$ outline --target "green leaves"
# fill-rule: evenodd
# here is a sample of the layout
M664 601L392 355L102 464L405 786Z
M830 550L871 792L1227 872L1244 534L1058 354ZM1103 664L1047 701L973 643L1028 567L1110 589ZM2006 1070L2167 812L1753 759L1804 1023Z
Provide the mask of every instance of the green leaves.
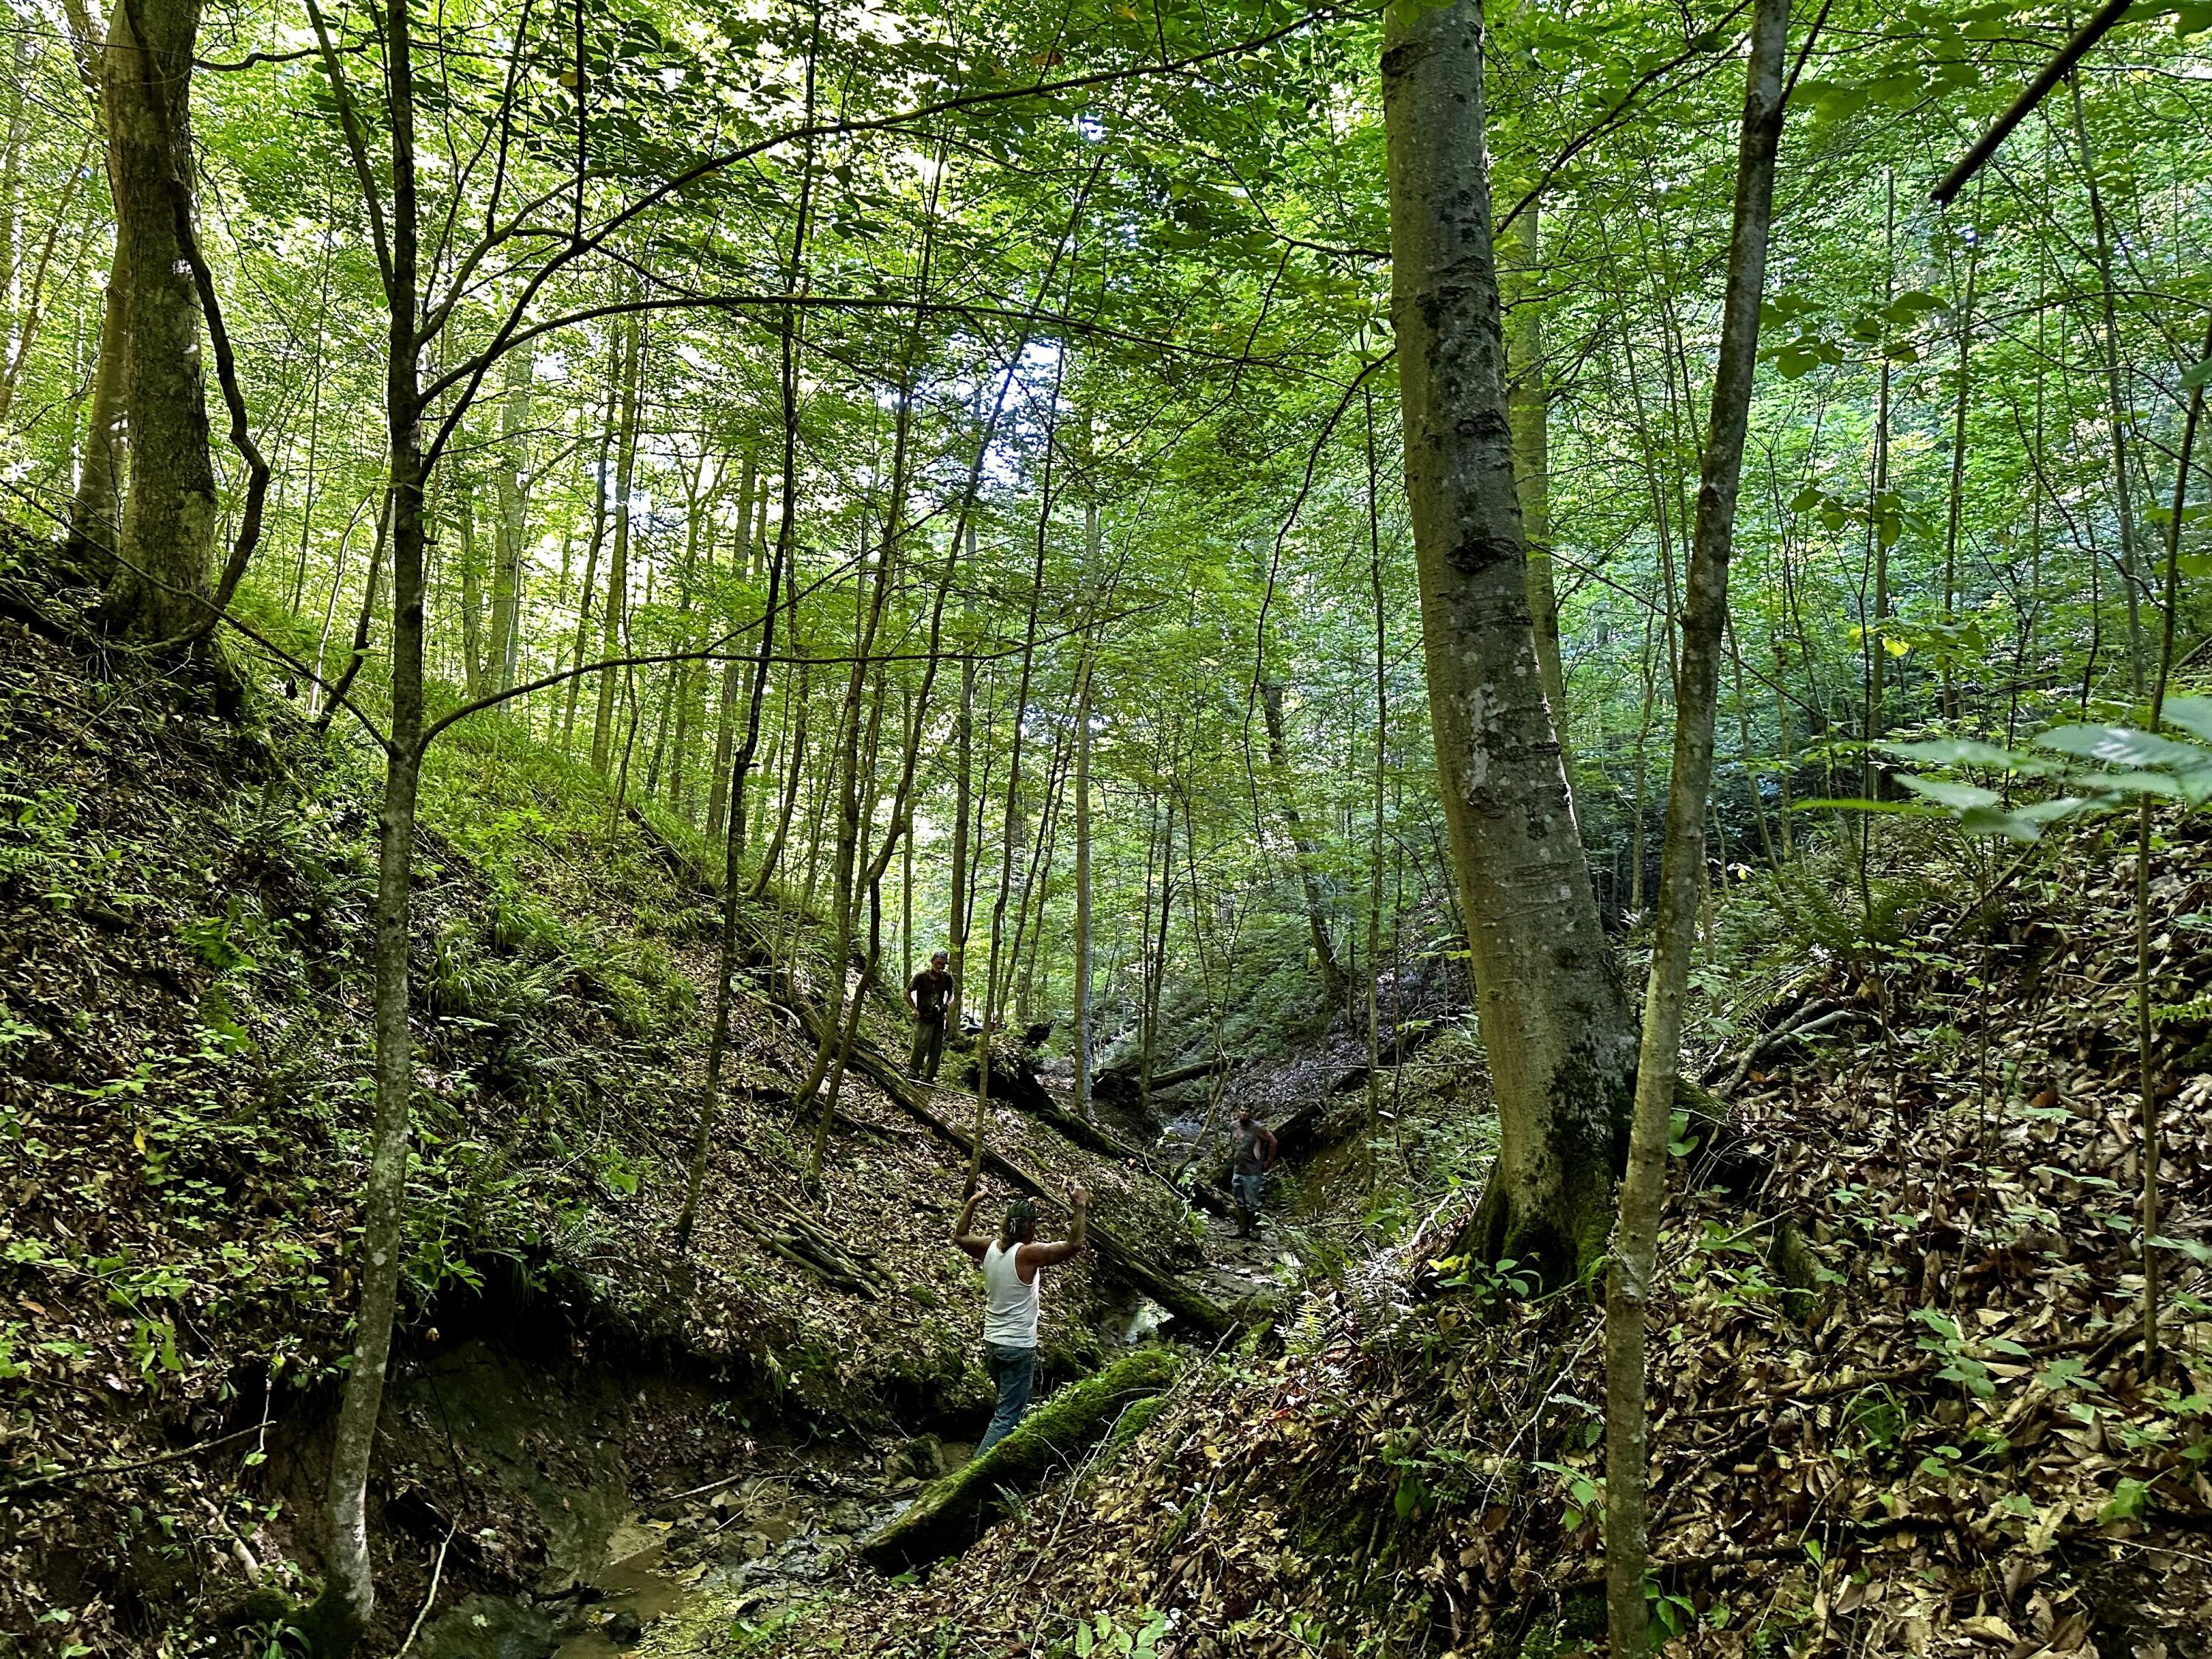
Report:
M1127 1656L1130 1659L1147 1659L1157 1651L1157 1644L1170 1628L1166 1616L1152 1613L1139 1626L1123 1626L1110 1612L1100 1612L1091 1620L1076 1624L1073 1648L1079 1659L1089 1659L1091 1655Z
M2106 811L2148 793L2195 806L2212 799L2212 699L2184 696L2168 700L2164 714L2193 738L2179 739L2117 725L2068 724L2038 735L2032 747L2015 750L1975 740L1951 738L1879 745L1883 752L1924 766L1968 769L2047 781L2057 793L2040 799L2008 805L2004 793L1967 780L1911 772L1898 774L1898 781L1917 799L1910 802L1858 801L1836 804L1863 811L1951 817L1968 834L2000 836L2025 843L2039 840L2045 826L2081 813Z
M2073 782L2102 796L2149 793L2172 795L2193 806L2212 798L2212 744L2174 739L2122 726L2075 725L2057 728L2037 738L2037 744L2061 754L2128 769L2124 774L2108 770L2075 777ZM2212 700L2185 697L2172 699L2166 712L2182 728L2212 738Z

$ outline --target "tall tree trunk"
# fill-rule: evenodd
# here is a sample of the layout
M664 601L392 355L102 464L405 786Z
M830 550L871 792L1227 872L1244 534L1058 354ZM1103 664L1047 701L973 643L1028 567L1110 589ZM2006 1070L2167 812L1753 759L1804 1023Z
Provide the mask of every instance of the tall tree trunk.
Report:
M1759 0L1753 18L1720 351L1690 556L1656 939L1648 983L1626 1172L1621 1188L1619 1227L1606 1280L1607 1483L1605 1544L1610 1651L1635 1656L1647 1651L1647 1412L1644 1383L1646 1326L1679 1067L1684 1001L1705 865L1703 835L1711 780L1718 680L1728 606L1729 564L1756 357L1776 161L1784 117L1783 65L1788 42L1789 0Z
M2106 386L2106 423L2113 466L2114 500L2120 548L2119 568L2128 618L2128 659L2131 696L2140 702L2146 689L2145 647L2141 619L2140 579L2127 434L2128 412L2122 366L2110 225L2097 173L2097 156L2089 135L2081 94L2079 71L2068 74L2074 127L2092 218L2102 323L2101 355Z
M118 263L127 294L124 380L133 460L122 515L119 568L109 591L108 608L118 625L149 638L167 639L187 633L203 620L217 518L201 353L201 312L184 236L190 210L191 167L187 106L200 0L117 0L103 55L103 108L109 135L108 167L117 220Z
M128 282L119 237L106 288L97 360L71 508L66 551L72 562L106 580L118 572L113 556L119 548L122 494L126 486L129 444L126 378L129 356Z
M528 461L527 437L533 381L532 353L527 343L507 355L505 365L505 398L501 412L501 450L496 483L499 516L495 531L495 556L489 672L493 689L503 692L514 686L522 602L522 569Z
M1656 701L1656 671L1653 621L1647 614L1641 658L1642 694L1632 771L1631 855L1628 910L1631 916L1640 916L1644 908L1648 816L1649 742ZM1671 622L1662 617L1660 624L1671 630Z
M1981 244L1978 238L1969 247L1965 290L1958 319L1958 351L1944 550L1942 619L1947 628L1955 624L1959 594L1958 555L1961 533L1966 464L1966 437L1971 386L1971 356ZM1956 675L1956 642L1947 639L1942 664L1942 705L1945 719L1955 721L1961 716Z
M1376 719L1373 755L1367 917L1368 964L1364 980L1368 1046L1364 1161L1367 1188L1370 1196L1376 1188L1381 1089L1381 1052L1379 1025L1382 896L1389 720L1387 620L1379 529L1379 476L1372 392L1365 395L1366 506L1370 546L1369 576L1374 622ZM1402 1018L1403 998L1394 992L1394 1020Z
M696 498L689 504L685 560L679 584L679 648L688 653L704 649L704 633L698 610L702 556L705 572L704 585L711 592L714 580L715 532L714 502L720 493L719 480L702 499ZM703 717L704 665L694 659L671 665L671 691L676 705L668 794L670 805L691 823L689 800L695 748ZM705 471L706 458L702 457L701 472Z
M970 908L970 818L974 791L973 764L976 672L971 623L977 559L977 538L972 522L958 532L963 558L961 622L963 648L959 701L955 717L955 817L951 856L951 886L947 949L953 988L945 1016L948 1032L957 1034L965 989L965 960Z
M488 676L483 634L484 602L482 588L482 564L477 537L471 482L464 477L454 491L459 538L459 599L465 690L471 702L484 694Z
M1157 923L1151 922L1149 881L1146 892L1146 917L1151 933L1140 976L1139 1099L1140 1112L1150 1115L1152 1078L1158 1055L1159 1012L1166 974L1167 948L1174 888L1174 829L1177 791L1171 786L1164 794L1164 815L1158 863L1160 885Z
M2154 1375L2159 1372L2161 1273L2160 1235L2161 1133L2153 1029L2150 902L2151 899L2152 798L2146 793L2138 801L2134 892L2136 964L2135 1003L2142 1164L2140 1200L2142 1279L2141 1325L2146 1370ZM2151 694L2148 729L2154 737L2160 727L2173 664L2180 586L2180 545L2187 513L2191 460L2204 406L2204 386L2201 379L2191 390L2177 460L2175 487L2166 532L2160 647ZM2212 324L2208 324L2202 361L2212 360Z
M1516 495L1522 514L1529 603L1544 689L1571 780L1572 769L1549 516L1548 403L1543 315L1541 306L1540 196L1532 196L1498 250L1505 314L1508 398Z
M866 852L863 837L873 817L876 788L873 738L886 699L880 665L872 661L894 584L903 524L913 407L910 388L901 388L884 532L872 571L863 562L856 584L852 657L836 738L842 786L837 839L834 853L835 982L814 1067L794 1098L802 1110L821 1091L821 1105L809 1162L809 1180L819 1182L833 1120L836 1093L822 1088L848 1045L845 966L851 957L859 926L858 904ZM863 743L864 711L871 728L871 741ZM865 982L857 994L865 999Z
M1290 764L1283 708L1284 688L1279 683L1263 679L1259 690L1267 743L1269 770L1281 816L1296 858L1310 938L1324 994L1332 1012L1345 1008L1348 994L1346 976L1337 957L1328 923L1325 898L1317 866L1319 847L1307 830L1295 797L1295 783Z
M5 131L0 137L0 309L14 319L23 315L17 252L25 221L21 210L24 153L27 148L30 71L33 62L33 40L28 29L20 29L8 46L10 73L4 79L12 94Z
M602 613L602 656L609 660L621 656L628 629L629 556L630 539L630 502L638 436L640 360L642 355L641 325L634 314L623 326L623 361L619 373L619 404L612 510L612 544L608 586ZM610 670L600 674L593 732L592 763L594 769L605 775L611 763L617 675Z
M1553 1282L1595 1262L1611 1224L1613 1176L1630 1109L1637 1036L1589 883L1537 653L1512 460L1486 151L1481 13L1476 0L1389 12L1382 61L1406 465L1439 776L1480 994L1479 1018L1499 1104L1501 1148L1466 1244L1489 1260L1511 1256Z
M1873 603L1864 642L1869 678L1864 734L1869 745L1881 741L1887 732L1887 622L1891 613L1888 557L1893 540L1888 504L1889 443L1893 382L1892 363L1885 354L1880 366L1868 502L1869 556L1872 566ZM1888 173L1883 308L1892 304L1895 286L1895 183L1893 171ZM1883 777L1870 746L1863 766L1863 791L1869 798L1876 797ZM1863 856L1871 854L1872 816L1863 815L1866 829Z
M421 445L420 356L410 0L392 0L386 11L386 49L391 88L391 177L386 406L389 459L388 495L393 578L389 743L380 828L374 950L375 1105L369 1173L364 1194L355 1343L334 1431L328 1499L331 1575L322 1596L307 1621L317 1626L316 1650L346 1653L360 1639L374 1609L374 1587L368 1528L367 1489L385 1385L404 1255L404 1210L410 1138L411 1053L409 971L411 872L423 728L424 459ZM337 57L325 40L325 61L336 76Z
M326 245L319 261L319 284L311 381L309 418L305 460L306 469L298 554L288 609L296 615L302 602L312 544L313 526L321 476L318 471L321 395L327 373L325 343L329 319L329 282L331 252Z
M592 526L578 601L578 611L562 727L562 742L564 750L572 745L583 679L580 671L586 658L599 563L607 533L607 467L618 423L618 392L611 391L607 406L607 420L599 448L598 463L593 471L594 491ZM615 380L619 381L620 348L617 344Z
M720 839L725 830L730 769L735 739L735 712L740 688L739 659L732 640L721 678L717 714L717 731L705 830L710 839ZM750 580L754 546L751 523L758 471L754 453L749 447L743 456L737 514L738 543L732 555L731 573L723 586L734 591L738 583ZM735 605L726 605L716 612L725 629L737 620Z
M747 829L745 785L758 750L782 583L788 578L792 586L791 622L794 641L798 616L795 551L802 320L795 307L786 306L779 315L779 397L782 447L779 530L770 565L744 738L731 757L716 974L701 1109L684 1199L674 1231L678 1250L687 1250L696 1222L717 1115L722 1068L726 1060L737 955L741 861ZM790 253L784 271L786 291L797 294L805 277L817 155L811 138L805 147ZM822 13L815 9L805 63L805 117L811 125L814 115ZM765 860L753 896L764 889L769 866Z
M127 367L127 277L119 237L110 253L89 404L77 459L76 482L70 514L64 554L78 568L105 583L112 580L117 568L112 557L119 541L122 498L127 478L126 370ZM93 19L86 0L64 0L72 58L98 132L104 137L102 30Z
M1075 836L1073 975L1072 1019L1074 1061L1074 1110L1087 1121L1091 1112L1091 1008L1093 906L1091 851L1091 775L1095 665L1087 637L1079 668L1075 716L1074 791ZM1096 501L1085 503L1085 569L1086 590L1097 574L1102 541L1102 518Z
M971 1195L980 1183L990 1092L990 1056L998 1003L1002 991L1000 971L1006 944L1006 914L1022 839L1022 791L1024 725L1035 662L1038 619L1042 599L1050 516L1054 499L1054 465L1058 453L1057 422L1048 418L1045 432L1039 505L1018 679L1012 704L999 877L989 926L989 948L981 1010L974 1144L963 1194ZM1058 358L1047 410L1057 410L1068 358L1064 346Z
M811 705L811 667L800 630L796 574L794 571L787 620L787 653L797 659L787 672L785 692L787 713L783 738L785 775L774 829L760 856L750 887L754 897L765 896L783 857L802 790L809 753L809 714Z

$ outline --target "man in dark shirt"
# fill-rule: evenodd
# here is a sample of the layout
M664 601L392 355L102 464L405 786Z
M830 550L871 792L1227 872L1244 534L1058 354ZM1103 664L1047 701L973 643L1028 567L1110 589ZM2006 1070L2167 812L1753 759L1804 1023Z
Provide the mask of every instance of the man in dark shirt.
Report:
M935 1083L941 1060L946 1018L955 985L945 951L934 952L927 969L914 976L908 988L907 999L915 1020L909 1059L909 1075L924 1082Z
M1265 1173L1276 1159L1277 1139L1256 1117L1250 1105L1239 1106L1232 1137L1233 1156L1231 1184L1241 1236L1249 1236L1256 1226L1261 1211Z

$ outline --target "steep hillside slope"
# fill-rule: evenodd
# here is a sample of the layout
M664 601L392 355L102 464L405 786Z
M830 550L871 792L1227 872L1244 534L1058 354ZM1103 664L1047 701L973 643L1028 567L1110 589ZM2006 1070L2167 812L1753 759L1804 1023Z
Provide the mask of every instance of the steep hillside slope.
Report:
M227 1618L268 1626L316 1571L323 1440L348 1340L356 1202L367 1156L374 769L281 708L246 733L216 725L139 665L0 621L0 1406L5 1406L0 1628L34 1651L176 1652ZM598 779L500 720L464 727L428 781L416 901L417 1164L410 1180L405 1321L376 1483L383 1608L395 1641L441 1562L447 1602L472 1589L550 1590L598 1565L621 1516L647 1498L772 1466L784 1441L969 1431L986 1405L969 1267L944 1238L957 1207L963 1152L856 1078L848 1080L820 1191L799 1179L811 1128L790 1103L812 1044L773 975L749 971L738 1007L734 1068L692 1251L670 1243L696 1119L714 903L671 849L685 831L623 825ZM1037 1125L1006 1118L991 1134L1048 1184L1079 1176L1164 1273L1188 1230L1158 1183L1075 1151ZM1091 1260L1064 1273L1048 1316L1048 1364L1056 1375L1086 1370L1116 1341L1133 1296ZM770 907L747 926L810 951L815 928ZM78 595L40 595L64 624Z
M1684 1146L1665 1234L1652 1382L1658 1610L1671 1654L2069 1654L2175 1659L2212 1652L2212 1490L2203 1468L2212 1449L2212 825L2171 826L2154 870L2154 991L2166 1069L2166 1346L2155 1365L2140 1353L2130 1199L2136 1177L2130 982L2131 852L2094 830L2072 837L1978 914L1953 848L1917 842L1871 890L1886 944L1840 955L1820 919L1841 902L1804 879L1738 896L1723 916L1707 983L1748 1002L1714 1071L1770 1172L1748 1209L1680 1180L1698 1153ZM1140 1651L1166 1656L1572 1653L1602 1636L1598 1315L1577 1291L1531 1304L1511 1276L1436 1258L1458 1205L1346 1264L1239 1354L1193 1374L1152 1425L921 1583L886 1589L864 1575L777 1632L780 1651L965 1656ZM708 1653L753 1650L706 1616L693 1626ZM1759 1041L1796 1017L1826 1020L1806 1040Z

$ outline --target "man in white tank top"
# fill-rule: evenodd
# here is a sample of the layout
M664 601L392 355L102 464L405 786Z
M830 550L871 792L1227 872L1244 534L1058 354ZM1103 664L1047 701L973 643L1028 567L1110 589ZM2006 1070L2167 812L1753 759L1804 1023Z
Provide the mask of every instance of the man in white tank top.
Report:
M975 1454L980 1458L1012 1430L1027 1409L1035 1376L1042 1268L1066 1260L1084 1249L1089 1195L1080 1186L1069 1187L1072 1222L1067 1238L1054 1242L1038 1242L1034 1200L1021 1197L1009 1207L998 1237L980 1237L970 1231L982 1194L979 1192L968 1200L953 1231L954 1242L982 1266L987 1293L983 1333L985 1364L997 1387L996 1409Z

